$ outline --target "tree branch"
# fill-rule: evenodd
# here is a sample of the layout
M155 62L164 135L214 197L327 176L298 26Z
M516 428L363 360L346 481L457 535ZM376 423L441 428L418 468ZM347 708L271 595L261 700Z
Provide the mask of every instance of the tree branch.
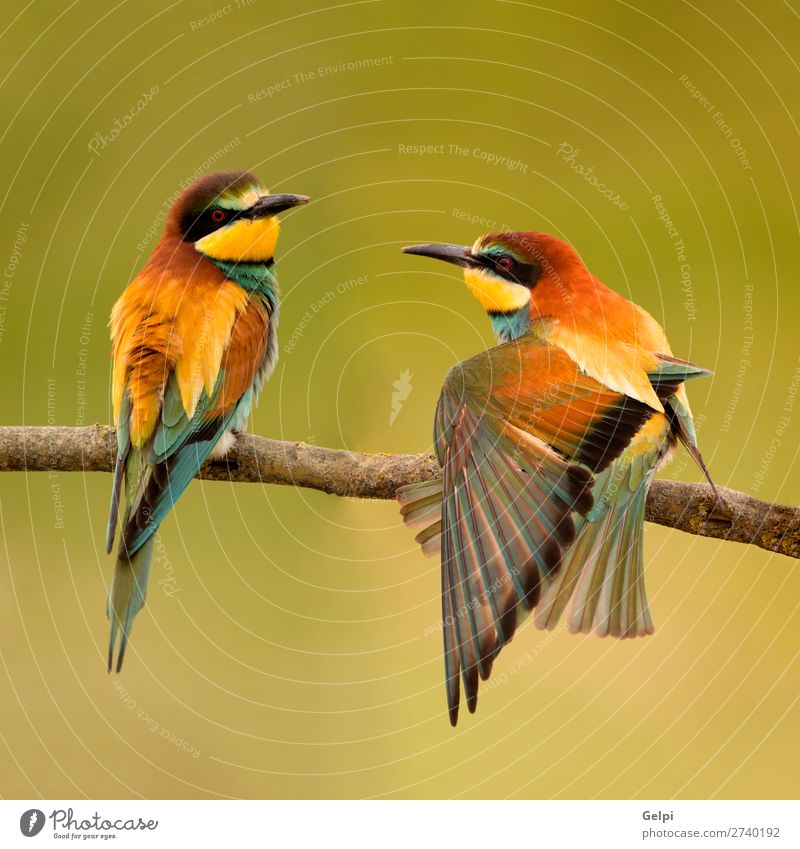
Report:
M278 484L305 487L341 496L390 500L399 486L433 478L441 471L433 455L365 454L241 434L224 460L207 463L197 476L203 479ZM692 534L753 545L791 557L800 558L800 508L769 504L739 492L720 487L725 506L720 508L709 485L656 480L649 491L646 520ZM95 424L90 427L0 427L0 471L95 471L112 472L116 449L115 429Z

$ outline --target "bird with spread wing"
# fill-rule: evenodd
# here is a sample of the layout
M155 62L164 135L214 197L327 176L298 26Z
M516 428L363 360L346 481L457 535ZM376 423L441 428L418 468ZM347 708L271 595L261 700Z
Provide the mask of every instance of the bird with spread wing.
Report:
M647 492L656 471L680 440L706 475L683 382L711 372L673 356L662 328L649 314L593 277L572 247L556 237L537 232L486 233L471 246L428 244L404 248L404 252L460 265L466 284L488 313L499 345L455 366L446 377L435 415L434 444L443 473L437 480L402 487L397 494L405 523L419 531L417 539L427 556L440 556L446 692L451 724L456 725L462 682L469 711L476 710L479 680L488 678L499 649L513 637L522 617L532 610L536 627L553 629L565 614L568 630L625 638L653 633L643 576L643 529Z

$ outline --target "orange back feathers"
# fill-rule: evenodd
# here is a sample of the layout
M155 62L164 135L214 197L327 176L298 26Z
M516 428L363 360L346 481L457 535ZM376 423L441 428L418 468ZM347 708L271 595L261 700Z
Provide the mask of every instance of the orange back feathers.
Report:
M530 312L534 330L549 342L565 350L582 369L613 389L638 399L659 412L663 408L650 383L647 373L657 367L656 353L672 354L663 329L646 311L609 288L590 273L575 250L563 240L545 233L528 232L524 233L503 234L512 248L541 269L541 276L531 292Z

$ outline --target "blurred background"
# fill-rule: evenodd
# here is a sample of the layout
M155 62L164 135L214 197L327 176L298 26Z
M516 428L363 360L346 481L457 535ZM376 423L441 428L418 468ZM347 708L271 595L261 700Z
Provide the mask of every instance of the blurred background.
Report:
M108 313L157 241L170 200L186 181L208 171L249 167L275 190L310 194L314 203L285 217L277 264L282 291L281 358L251 423L256 434L365 451L429 451L433 411L444 375L452 365L493 343L488 322L453 270L399 254L402 244L433 240L470 243L483 231L507 227L550 231L570 241L599 278L641 304L665 325L676 354L716 370L690 389L704 455L717 482L772 501L799 503L800 377L797 208L800 17L794 3L636 2L364 2L278 5L261 0L52 4L9 0L0 43L1 155L0 424L79 425L110 421ZM796 797L800 792L798 718L800 571L788 558L647 526L646 570L656 635L623 643L524 628L499 657L476 714L449 728L443 691L438 563L423 559L392 503L364 502L274 486L195 482L163 527L148 594L121 677L106 674L106 592L114 563L102 550L111 479L108 474L0 474L0 792L5 797L430 797L609 798ZM699 473L681 453L662 476L697 481Z

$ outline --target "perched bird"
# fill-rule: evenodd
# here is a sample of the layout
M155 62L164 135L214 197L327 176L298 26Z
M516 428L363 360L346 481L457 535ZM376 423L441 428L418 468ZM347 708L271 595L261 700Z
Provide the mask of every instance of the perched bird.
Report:
M680 439L706 475L683 382L711 372L674 357L661 326L644 310L604 285L588 271L574 249L558 238L540 232L507 232L482 235L471 247L435 243L404 248L404 252L439 259L463 268L465 282L489 315L499 345L458 364L447 374L436 412L434 431L435 449L443 471L440 479L404 487L397 493L405 523L421 530L417 537L425 554L441 556L443 625L447 699L451 724L457 724L461 676L469 711L475 711L479 678L487 679L498 650L512 638L522 615L533 608L536 627L554 629L565 609L569 631L628 637L653 633L643 579L643 527L646 496L656 470Z
M243 429L255 399L277 360L278 285L272 261L280 229L276 214L309 201L304 195L270 194L258 178L248 172L228 172L203 176L181 193L170 209L163 236L145 265L114 305L110 320L113 363L113 411L119 441L107 534L107 552L113 549L123 488L125 496L114 577L108 604L110 627L108 666L111 671L118 640L117 672L121 668L134 617L144 604L156 530L208 456L223 455L233 441L232 431Z

